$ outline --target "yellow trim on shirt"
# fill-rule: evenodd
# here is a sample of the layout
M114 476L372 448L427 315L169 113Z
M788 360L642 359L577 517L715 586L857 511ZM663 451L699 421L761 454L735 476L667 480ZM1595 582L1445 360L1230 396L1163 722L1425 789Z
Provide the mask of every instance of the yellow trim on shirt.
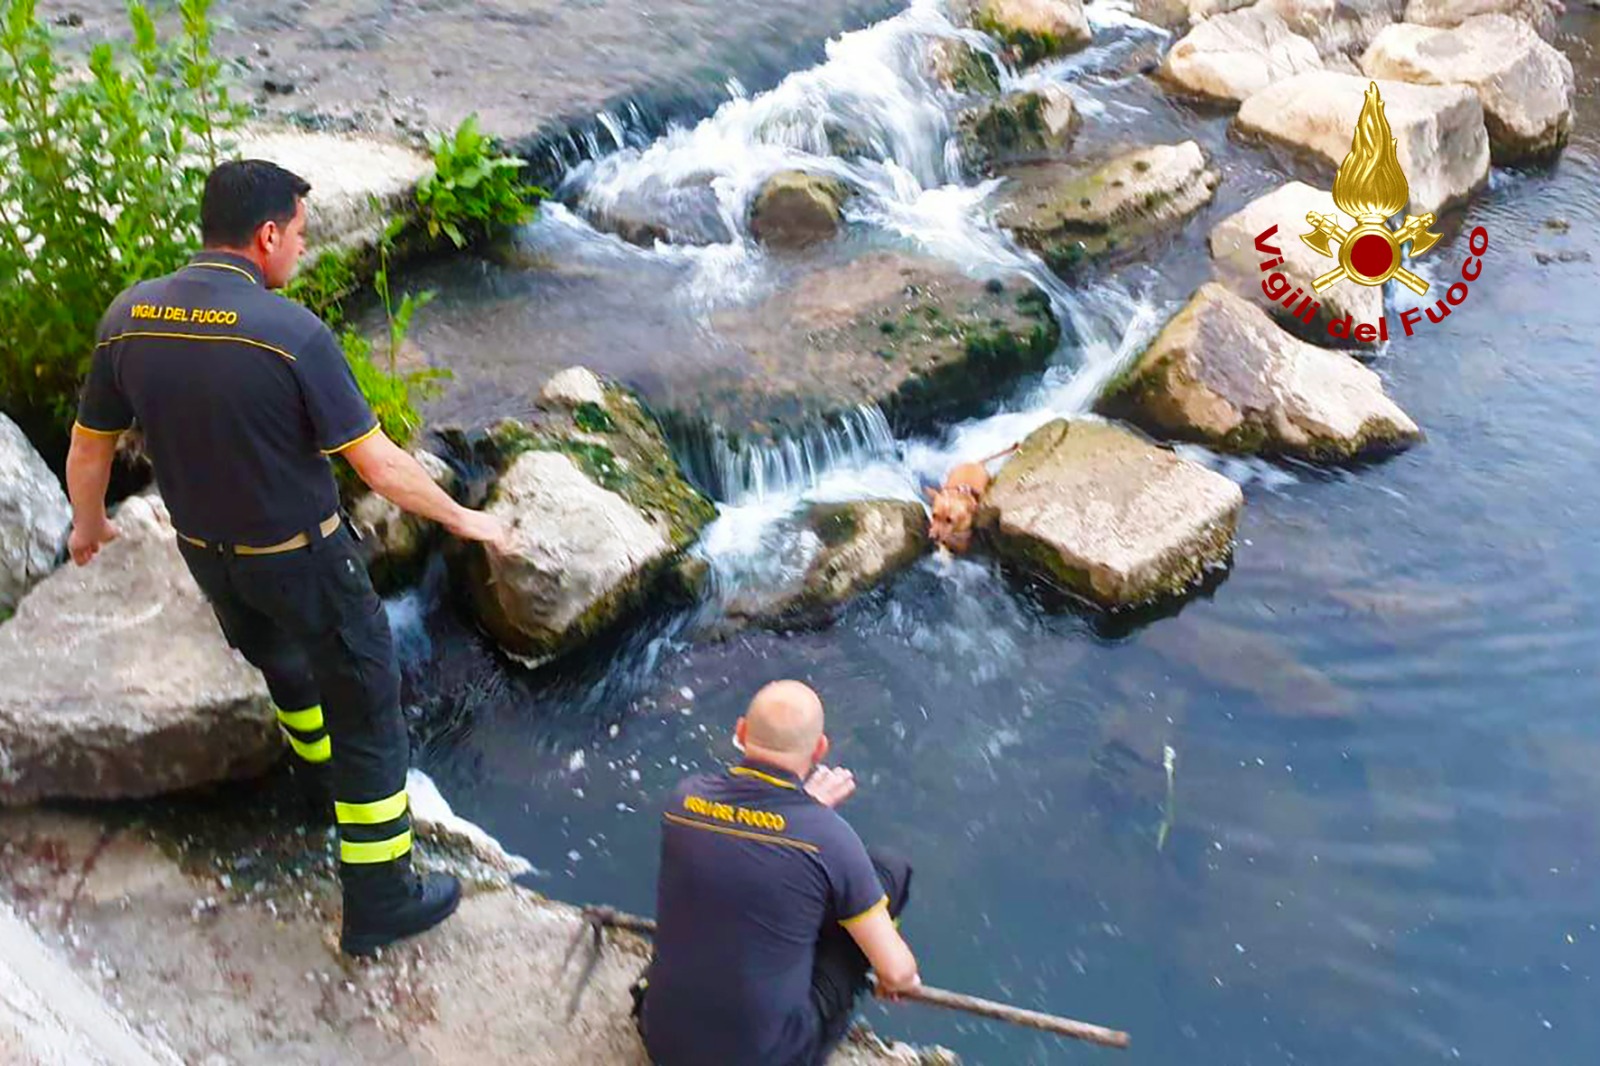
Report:
M798 786L792 783L749 767L739 766L731 768L730 772L736 775L745 776L756 778L778 787L797 791Z
M282 349L250 338L233 335L201 334L192 334L150 331L129 331L111 337L99 343L97 349L128 338L141 337L147 338L233 342L252 346L269 351L291 362L295 362L297 357Z
M338 454L365 441L379 433L382 428L380 422L351 440L332 449L324 449L323 454L327 456Z
M884 895L870 907L854 916L840 920L839 925L848 928L864 920L880 909L887 909L888 903L888 896Z
M665 819L675 824L733 836L764 843L771 843L793 847L815 853L819 853L821 849L817 846L807 842L713 825L679 816L669 812L663 815Z
M74 429L94 437L115 438L131 429L131 425L117 430L103 430L90 427L75 421Z
M227 270L243 275L253 283L257 283L258 279L250 272L237 266L223 263L201 262L187 264L188 266Z

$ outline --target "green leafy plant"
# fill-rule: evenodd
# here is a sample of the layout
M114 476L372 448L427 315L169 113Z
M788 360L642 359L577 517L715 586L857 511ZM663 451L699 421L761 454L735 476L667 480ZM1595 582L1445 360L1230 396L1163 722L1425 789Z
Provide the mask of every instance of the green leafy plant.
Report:
M357 288L359 280L356 264L348 252L329 251L320 254L309 266L302 266L288 286L283 291L284 295L301 303L321 318L333 329L339 329L345 322L344 302Z
M434 136L430 142L434 154L435 170L419 184L416 196L428 234L436 240L442 233L458 248L500 230L524 224L535 216L537 200L548 195L544 189L523 182L520 172L526 165L522 159L500 155L492 139L481 132L476 114L471 116L450 136Z
M144 3L129 2L130 41L96 46L89 55L87 77L70 76L48 28L39 20L35 0L7 0L0 4L0 279L0 406L38 436L62 440L74 410L77 387L93 349L96 325L111 300L132 282L180 267L197 244L200 196L206 174L226 150L244 112L231 98L210 44L209 0L180 0L181 30L175 41L162 41Z

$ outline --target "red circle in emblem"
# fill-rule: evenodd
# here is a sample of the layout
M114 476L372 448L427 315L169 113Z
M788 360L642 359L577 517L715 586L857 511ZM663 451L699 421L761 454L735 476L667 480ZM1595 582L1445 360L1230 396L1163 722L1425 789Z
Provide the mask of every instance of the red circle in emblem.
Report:
M1389 241L1376 233L1369 233L1358 238L1351 249L1350 262L1355 271L1364 277L1373 278L1381 276L1389 270L1393 262L1393 250Z

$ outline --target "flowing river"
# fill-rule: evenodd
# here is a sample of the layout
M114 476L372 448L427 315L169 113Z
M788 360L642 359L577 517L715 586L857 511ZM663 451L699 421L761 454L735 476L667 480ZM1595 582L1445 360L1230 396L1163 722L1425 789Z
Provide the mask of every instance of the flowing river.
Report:
M735 757L726 737L754 688L774 677L803 677L824 695L837 757L863 781L847 812L864 837L909 851L919 871L905 927L930 982L1131 1030L1137 1063L1588 1063L1600 1047L1600 677L1599 524L1600 300L1600 109L1595 96L1600 16L1569 15L1560 42L1579 73L1575 137L1557 165L1533 172L1496 172L1488 189L1444 222L1445 240L1416 267L1433 279L1455 269L1474 225L1492 235L1482 279L1448 321L1387 345L1372 364L1429 438L1389 461L1336 471L1191 454L1242 482L1246 496L1234 565L1223 581L1161 614L1114 622L1037 603L980 554L955 563L931 557L821 631L782 635L716 626L719 598L794 563L794 513L804 500L905 496L954 462L999 449L1055 415L1085 411L1098 389L1210 272L1204 237L1214 223L1296 172L1288 161L1229 139L1228 116L1171 102L1140 72L1167 38L1104 0L1091 6L1095 45L1008 81L1067 83L1086 117L1077 152L1196 138L1224 177L1215 202L1140 262L1065 285L990 225L992 183L967 183L951 150L950 103L920 73L928 46L958 33L930 0L917 0L893 18L832 42L825 61L755 95L735 85L717 113L652 138L613 115L511 258L445 263L409 280L441 291L419 335L458 375L435 415L473 421L518 411L549 372L578 362L627 379L654 400L677 403L675 369L707 358L709 316L784 284L795 266L766 257L743 233L746 204L767 175L792 167L837 174L858 185L846 247L916 248L982 277L1024 273L1047 291L1068 337L1049 372L1019 383L997 411L931 437L899 438L872 408L762 452L735 451L710 433L681 455L722 508L697 548L713 565L715 593L695 611L657 613L581 659L532 675L505 664L454 606L442 566L389 606L400 637L420 762L456 806L539 867L531 886L556 897L652 911L659 797L683 774ZM1113 1054L915 1008L872 1006L869 1019L894 1036L949 1045L977 1064L1111 1061ZM721 222L733 238L705 247L633 248L585 220L639 195ZM840 130L865 150L833 156Z

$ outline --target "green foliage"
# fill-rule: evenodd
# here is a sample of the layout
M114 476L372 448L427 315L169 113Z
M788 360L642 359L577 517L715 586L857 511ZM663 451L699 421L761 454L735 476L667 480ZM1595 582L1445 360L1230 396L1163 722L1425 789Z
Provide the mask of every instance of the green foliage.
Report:
M182 29L176 40L163 42L145 5L129 2L131 41L122 45L100 44L90 53L87 78L68 75L50 32L37 15L35 0L6 0L0 7L0 280L0 406L34 428L63 431L73 415L77 388L93 350L96 325L112 298L133 282L180 267L197 244L199 203L205 175L229 145L226 137L242 120L242 110L230 97L210 45L209 0L179 0Z
M614 421L604 408L597 404L589 402L585 402L578 405L574 412L574 422L581 431L592 433L606 433L613 432L616 426Z
M431 141L436 171L420 182L416 196L428 234L436 240L442 233L458 248L500 230L524 224L534 218L537 200L547 195L546 191L523 182L519 171L527 165L521 159L498 155L494 142L480 131L476 114L468 117L451 137L435 136Z
M350 253L327 251L320 254L310 266L302 266L288 286L283 291L284 295L301 303L320 317L333 329L339 329L345 322L344 302L356 289L358 282L357 268Z

